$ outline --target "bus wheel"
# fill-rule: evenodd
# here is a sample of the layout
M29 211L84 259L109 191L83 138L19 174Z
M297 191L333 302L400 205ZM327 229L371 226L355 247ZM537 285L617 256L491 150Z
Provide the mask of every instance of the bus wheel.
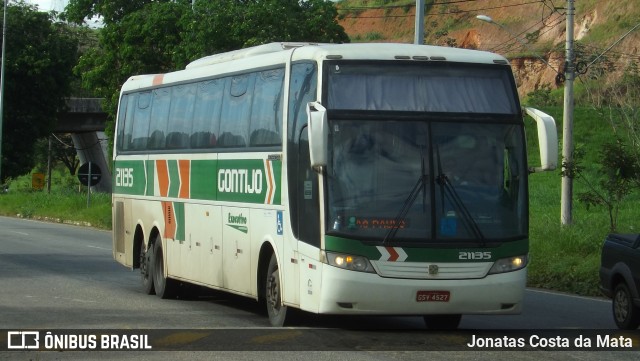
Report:
M423 316L427 328L435 330L452 330L457 329L461 321L462 315L458 314L449 314L445 315L427 315Z
M272 326L280 327L284 325L287 311L287 307L281 304L281 293L282 289L280 284L279 271L277 260L275 254L271 256L266 275L265 289L266 305L269 320Z
M164 255L162 247L162 242L159 234L154 242L151 272L153 280L153 285L157 296L163 299L172 298L175 296L177 285L177 281L164 277Z
M155 293L153 279L152 275L153 273L152 269L153 259L153 253L152 249L146 250L143 242L141 242L140 251L140 268L143 290L146 294L150 295Z

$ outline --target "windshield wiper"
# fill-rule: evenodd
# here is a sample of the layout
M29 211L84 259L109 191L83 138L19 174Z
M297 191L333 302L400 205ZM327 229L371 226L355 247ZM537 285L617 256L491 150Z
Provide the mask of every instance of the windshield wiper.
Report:
M421 174L417 182L404 202L398 214L395 218L391 228L387 233L382 241L383 245L387 243L389 239L395 238L397 232L400 228L408 213L417 198L418 195L422 190L423 194L423 206L425 213L426 211L426 191L426 187L428 180L428 175L426 172L426 167L423 149L420 150L421 158Z
M436 151L438 170L438 175L435 180L440 187L442 196L442 208L444 212L444 196L448 195L454 206L462 214L462 218L468 229L470 229L479 240L483 248L486 244L486 240L478 224L470 213L467 207L446 175L442 171L442 167L440 158L439 147L436 146Z

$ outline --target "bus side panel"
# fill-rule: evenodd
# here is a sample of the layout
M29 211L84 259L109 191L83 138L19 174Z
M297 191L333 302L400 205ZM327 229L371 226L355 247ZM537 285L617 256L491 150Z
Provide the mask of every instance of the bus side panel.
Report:
M300 268L300 309L318 314L321 301L321 299L323 263L319 261L319 257L320 253L319 249L304 242L299 242Z
M130 268L133 268L133 239L135 231L131 226L131 221L130 217L127 217L127 210L130 210L131 204L130 199L114 198L112 207L113 217L113 257L117 262Z
M280 276L283 281L286 274L287 262L290 262L290 258L285 258L284 254L286 254L285 247L283 243L283 232L281 224L282 211L273 209L264 209L254 208L246 210L250 213L251 224L250 222L251 248L251 261L249 273L251 295L257 297L259 291L257 288L258 282L258 270L260 251L265 242L269 243L274 250L278 254L279 268L284 271L280 271ZM282 287L285 294L286 292L286 282ZM281 296L286 300L288 296Z
M218 206L193 204L187 204L185 208L187 237L190 245L188 253L188 263L184 265L189 268L186 278L205 285L219 288L223 286L222 261L222 239L221 235L222 215L222 208Z
M283 286L282 295L284 303L289 306L300 307L300 256L298 252L298 241L293 235L291 228L288 223L289 215L282 211L276 212L278 228L277 232L279 239L283 242L278 241L281 264L283 271L281 277Z
M251 294L251 278L248 273L251 268L250 231L250 208L226 207L222 207L222 249L223 287L233 291L245 294Z

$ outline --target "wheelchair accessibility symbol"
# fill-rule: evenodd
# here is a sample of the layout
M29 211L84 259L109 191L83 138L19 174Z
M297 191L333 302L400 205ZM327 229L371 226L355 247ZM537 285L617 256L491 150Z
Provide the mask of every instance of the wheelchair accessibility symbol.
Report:
M277 235L283 235L283 215L282 211L278 211L277 214Z

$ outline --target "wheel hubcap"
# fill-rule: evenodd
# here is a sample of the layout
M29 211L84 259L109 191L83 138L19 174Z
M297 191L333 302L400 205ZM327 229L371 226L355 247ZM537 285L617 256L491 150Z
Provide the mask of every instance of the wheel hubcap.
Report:
M615 297L615 301L614 311L616 319L620 321L624 321L627 317L628 313L629 301L624 292L618 292Z

